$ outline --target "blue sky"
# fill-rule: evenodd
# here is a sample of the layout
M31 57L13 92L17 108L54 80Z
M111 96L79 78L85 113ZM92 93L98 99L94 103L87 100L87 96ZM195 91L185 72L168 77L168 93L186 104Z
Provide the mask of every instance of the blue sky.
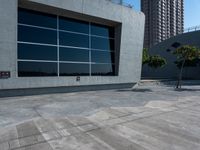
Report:
M184 1L185 7L185 21L184 19L185 24L185 28L194 26L199 25L200 25L200 0L184 0L185 2ZM136 10L140 10L140 0L125 0L125 2L129 3L134 5L134 7Z

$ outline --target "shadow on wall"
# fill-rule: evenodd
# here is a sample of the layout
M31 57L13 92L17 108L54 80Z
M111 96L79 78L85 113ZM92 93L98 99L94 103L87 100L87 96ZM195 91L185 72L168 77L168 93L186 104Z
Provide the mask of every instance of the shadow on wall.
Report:
M142 78L149 79L176 79L178 74L179 70L176 66L174 62L176 61L176 56L172 54L173 50L184 45L191 45L196 47L200 47L200 31L194 31L196 32L192 32L181 34L166 40L156 45L149 49L149 53L153 55L159 55L163 57L167 60L167 66L166 64L163 68L153 69L145 65L142 69ZM184 68L183 74L183 78L186 79L199 80L200 78L200 65L198 66L188 67Z

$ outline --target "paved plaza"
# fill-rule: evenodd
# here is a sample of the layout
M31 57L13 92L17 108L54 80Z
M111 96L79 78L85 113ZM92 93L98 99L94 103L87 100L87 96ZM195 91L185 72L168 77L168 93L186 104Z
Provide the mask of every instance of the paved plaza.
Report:
M165 85L142 85L134 89L129 89L85 92L47 95L19 97L1 98L0 101L0 150L200 150L200 86L184 86L182 90L175 90L174 87Z

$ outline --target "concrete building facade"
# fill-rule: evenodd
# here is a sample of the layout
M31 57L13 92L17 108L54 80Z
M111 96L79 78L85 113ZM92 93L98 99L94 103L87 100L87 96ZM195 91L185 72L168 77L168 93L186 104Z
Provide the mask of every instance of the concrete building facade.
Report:
M160 42L161 42L169 38L177 35L183 33L184 27L184 0L141 0L141 9L144 13L146 17L145 30L144 48L149 48Z
M136 12L132 9L124 6L113 3L107 0L61 0L57 1L41 0L2 0L0 7L0 73L0 92L5 94L5 90L21 89L56 88L76 88L93 86L92 88L99 86L106 88L117 86L130 86L139 81L141 74L141 63L144 32L144 24L145 18L142 12Z

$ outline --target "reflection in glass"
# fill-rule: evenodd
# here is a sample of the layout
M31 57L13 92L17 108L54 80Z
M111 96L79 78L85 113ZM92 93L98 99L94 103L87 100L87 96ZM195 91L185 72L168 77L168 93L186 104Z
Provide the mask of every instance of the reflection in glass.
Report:
M91 45L92 49L109 50L107 51L114 50L114 40L112 39L103 38L95 37L91 37Z
M112 27L110 27L103 25L96 24L92 23L91 26L91 34L94 35L108 37L114 38L114 28Z
M56 61L57 59L57 47L55 46L44 46L40 45L26 44L18 44L18 59L22 59L37 60L49 60Z
M114 53L113 52L103 51L98 51L92 50L91 53L92 62L101 63L114 63Z
M95 75L98 76L99 75L100 76L104 76L115 75L115 72L114 65L110 64L92 64L91 69L91 74L95 76Z
M60 70L60 76L90 76L90 64L91 66L91 75L98 76L110 76L115 75L115 60L114 31L114 27L110 27L105 25L101 25L94 23L87 22L68 18L34 11L20 8L18 10L18 73L20 77L49 76L58 76L58 70ZM59 23L59 26L56 24Z
M89 64L85 64L73 63L60 63L60 76L88 76L89 74Z
M69 46L80 47L89 48L89 37L88 35L84 35L71 33L63 32L61 32L59 33L60 45Z
M60 61L68 61L83 62L89 62L89 50L82 49L70 48L66 48L60 47Z
M45 27L52 28L56 29L57 27L57 16L55 15L51 15L44 13L39 12L25 9L19 8L18 18L18 22L22 24L25 24L32 25Z
M31 77L35 76L33 77L39 76L37 77L42 76L57 76L57 63L41 62L27 62L19 61L18 64L18 76L21 77Z
M18 25L18 41L29 42L38 43L51 44L55 44L56 46L57 42L57 32L52 30L43 29L31 27L24 26Z
M60 30L64 30L69 31L82 33L89 34L89 22L86 22L73 19L61 17L59 19L59 28Z

